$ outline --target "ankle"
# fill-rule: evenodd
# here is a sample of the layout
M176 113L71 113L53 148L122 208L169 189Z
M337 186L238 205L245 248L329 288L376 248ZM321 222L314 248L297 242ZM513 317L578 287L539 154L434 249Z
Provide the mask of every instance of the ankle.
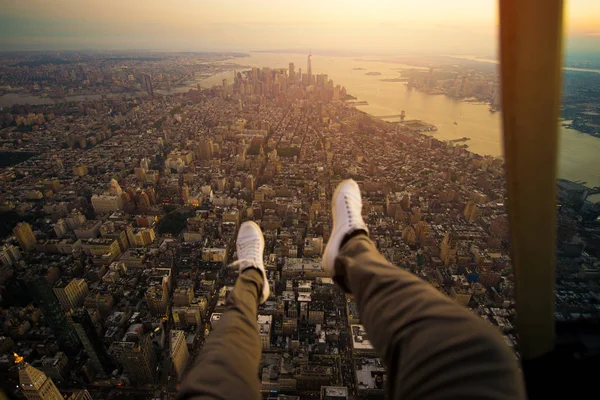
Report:
M251 265L253 266L248 266L244 268L244 269L240 271L240 274L249 275L257 274L255 275L258 277L260 277L261 281L263 280L263 276L261 271L258 267Z
M260 305L261 295L263 291L263 286L269 284L265 280L263 276L262 271L257 268L253 266L250 266L240 271L240 275L239 279L245 282L252 284L253 287L256 288L256 293L257 299Z
M341 242L340 247L340 251L344 246L345 244L355 237L364 235L368 237L368 232L363 229L357 229L345 235Z

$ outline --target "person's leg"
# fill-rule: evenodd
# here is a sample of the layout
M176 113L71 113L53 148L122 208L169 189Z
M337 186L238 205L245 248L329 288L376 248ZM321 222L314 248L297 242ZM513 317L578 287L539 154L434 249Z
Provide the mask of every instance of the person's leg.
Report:
M260 271L252 267L243 271L238 278L233 290L227 300L226 309L216 327L207 340L199 356L195 366L185 378L177 397L179 399L260 399L260 383L258 377L258 370L261 354L261 344L256 321L259 295L262 291L263 277Z
M483 399L526 398L521 374L514 355L504 343L502 337L493 327L458 304L418 277L389 263L377 250L368 236L368 229L361 216L362 202L358 185L351 180L341 182L332 198L333 220L333 231L324 253L323 266L341 287L356 297L361 321L375 350L386 366L388 375L388 392L393 399Z
M261 354L261 343L257 323L257 308L259 303L263 303L269 296L270 291L263 261L264 239L260 228L253 222L244 222L239 229L236 245L240 274L232 292L227 299L226 309L215 329L207 340L195 366L185 378L177 397L179 399L261 399L260 384L258 377L258 370Z
M478 398L494 399L507 398L526 398L521 375L514 355L503 341L501 336L493 327L453 301L426 282L409 272L392 265L380 254L365 233L352 238L342 246L335 265L337 275L341 277L356 298L361 321L364 325L369 339L388 368L388 379L389 391L393 399Z

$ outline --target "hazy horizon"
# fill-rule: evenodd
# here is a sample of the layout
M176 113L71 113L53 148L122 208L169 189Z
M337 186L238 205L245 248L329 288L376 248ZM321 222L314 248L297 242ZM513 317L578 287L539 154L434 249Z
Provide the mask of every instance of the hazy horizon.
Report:
M311 49L315 52L331 51L370 54L395 54L407 52L425 54L495 54L497 46L497 0L461 0L454 2L441 0L399 1L381 0L367 4L359 0L332 0L325 2L306 0L302 2L275 2L267 1L248 3L241 0L206 1L176 0L168 2L133 0L127 2L60 0L49 2L35 0L26 2L4 1L5 12L0 18L0 51L69 50L93 49L99 50L200 51L266 51ZM572 0L565 5L565 47L571 52L597 52L600 47L600 2L592 0Z

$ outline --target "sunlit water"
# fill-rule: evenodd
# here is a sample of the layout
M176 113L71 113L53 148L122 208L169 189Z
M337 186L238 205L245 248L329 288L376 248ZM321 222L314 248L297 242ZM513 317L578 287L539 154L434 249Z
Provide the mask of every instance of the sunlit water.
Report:
M408 119L420 119L436 125L439 130L431 135L442 140L466 137L471 139L467 143L471 151L483 155L502 156L503 152L501 136L501 113L490 113L488 105L469 103L450 98L443 95L430 95L410 90L401 82L385 82L380 79L399 78L398 69L414 67L393 63L376 61L376 58L328 57L313 55L312 67L313 73L326 73L336 83L346 87L347 92L370 104L359 108L373 115L395 115L404 110ZM560 127L560 139L559 176L569 180L586 182L586 186L600 186L600 163L596 161L600 155L600 139L577 131ZM290 61L295 63L296 70L300 68L306 72L306 55L294 54L251 53L250 57L238 60L238 62L257 67L287 68ZM225 73L202 82L202 86L208 86L219 83L225 77L232 79L232 74ZM381 76L368 76L366 72L381 72ZM353 68L365 68L360 71Z

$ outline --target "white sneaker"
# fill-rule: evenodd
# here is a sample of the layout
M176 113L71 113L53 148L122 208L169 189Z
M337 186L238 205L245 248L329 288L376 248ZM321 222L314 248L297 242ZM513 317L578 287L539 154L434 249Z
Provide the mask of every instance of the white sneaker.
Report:
M335 276L335 259L339 253L342 241L346 235L358 230L364 230L368 235L368 229L361 215L362 205L362 201L359 186L354 180L349 179L341 182L337 187L332 197L333 229L324 252L323 261L323 266L326 272L331 276Z
M270 292L269 284L266 273L263 261L264 245L264 238L260 228L254 221L245 221L240 227L237 238L236 244L238 263L240 267L240 273L249 268L256 268L262 273L263 277L262 293L258 303L264 303L269 296Z

